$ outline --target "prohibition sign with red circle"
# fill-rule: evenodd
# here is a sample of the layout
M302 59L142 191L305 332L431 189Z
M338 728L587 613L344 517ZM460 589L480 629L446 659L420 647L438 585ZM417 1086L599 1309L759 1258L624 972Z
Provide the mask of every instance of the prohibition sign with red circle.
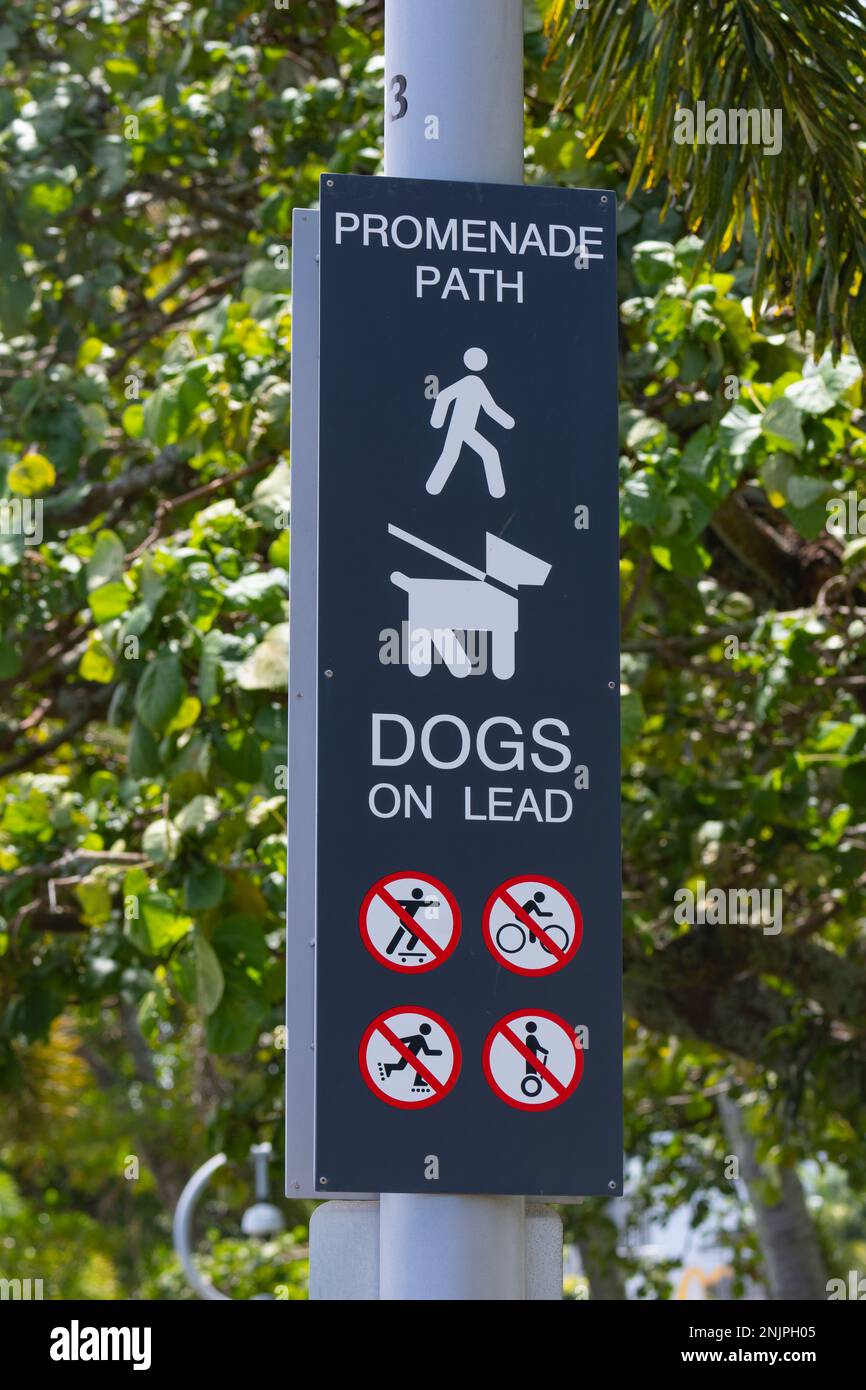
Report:
M418 974L434 969L443 963L455 949L461 933L461 914L456 899L444 883L427 873L400 872L383 876L369 890L362 903L359 916L360 932L365 945L375 959L388 968L402 974ZM397 899L410 889L398 887L409 882L424 893L424 885L433 896L437 895L446 912L432 921L423 917L420 911L413 916ZM413 940L424 947L423 952L405 949Z
M364 1082L377 1098L397 1108L414 1110L428 1107L439 1102L453 1089L460 1073L462 1057L459 1041L452 1027L440 1016L427 1007L403 1006L387 1010L374 1019L365 1031L359 1047L359 1065ZM402 1099L384 1090L385 1077L377 1084L372 1068L381 1076L382 1066L389 1065L372 1056L371 1045L378 1034L389 1050L399 1055L401 1062L393 1066L393 1071L413 1071L422 1077L432 1093L426 1098L421 1094L418 1099ZM450 1045L451 1057L447 1060L448 1074L443 1078L433 1070L432 1059L426 1060L403 1041L400 1035L406 1028L422 1030L423 1024L430 1024L429 1042L436 1043L444 1041Z
M483 1068L490 1088L508 1105L522 1110L533 1111L549 1110L561 1104L573 1094L581 1080L584 1068L583 1052L577 1043L573 1030L565 1020L545 1010L522 1009L506 1015L496 1023L485 1041L482 1054ZM573 1053L573 1070L570 1077L563 1079L528 1047L512 1026L516 1020L536 1021L544 1020L567 1039L569 1061ZM518 1099L512 1090L504 1089L502 1068L491 1054L498 1041L510 1047L554 1092L550 1099L538 1101ZM513 1090L520 1090L521 1086L516 1079L522 1069L513 1067L514 1077ZM565 1055L560 1037L558 1050L561 1057ZM530 1074L523 1065L523 1081ZM546 1034L546 1041L552 1041L552 1035ZM496 1070L500 1073L497 1081Z
M483 911L482 928L485 943L497 962L515 973L536 978L553 973L565 967L574 957L582 941L583 921L580 906L570 891L558 881L545 876L524 874L504 881L489 897ZM543 920L529 914L512 892L519 885L533 887L540 885L561 895L572 918L571 934L560 922L549 929ZM528 949L537 965L521 964L496 942L501 939L502 926L496 927L496 940L491 922L492 915L499 904L503 904L514 918L515 935L523 934L523 944L520 953ZM563 933L569 937L567 944L560 939ZM550 964L543 964L546 957L550 957Z

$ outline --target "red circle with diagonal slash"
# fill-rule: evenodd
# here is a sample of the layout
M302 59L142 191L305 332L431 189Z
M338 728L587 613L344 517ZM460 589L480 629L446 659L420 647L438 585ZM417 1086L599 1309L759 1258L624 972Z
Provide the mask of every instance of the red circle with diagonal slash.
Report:
M376 960L387 968L402 974L418 974L437 968L450 956L456 947L461 933L461 913L455 897L443 882L429 874L406 871L386 875L379 879L366 894L360 909L359 920L361 935L365 945ZM403 879L415 879L429 884L444 897L452 916L451 937L443 947L431 933L404 913L388 890L389 885ZM410 966L388 958L375 944L371 937L368 918L377 897L382 899L395 915L433 954L433 958L424 965Z
M462 1062L462 1054L458 1038L452 1027L440 1016L428 1008L420 1008L416 1006L391 1007L375 1018L365 1031L359 1047L359 1065L364 1082L378 1099L398 1108L412 1110L422 1109L439 1102L452 1090L458 1078ZM406 1058L408 1065L415 1068L433 1087L433 1093L428 1099L417 1101L405 1101L390 1096L376 1086L369 1072L366 1053L368 1044L377 1031L391 1047ZM387 1020L405 1013L416 1014L435 1023L444 1031L451 1045L453 1054L452 1068L448 1079L441 1083L418 1057L399 1044L399 1040L388 1026Z
M534 978L542 977L564 968L574 957L581 943L583 931L583 921L580 907L572 893L556 880L540 875L524 874L504 881L489 897L483 911L482 930L486 945L498 963L515 973ZM534 970L517 964L495 945L491 925L491 914L497 902L502 900L524 926L531 930L539 941L544 937L544 924L535 922L512 897L511 889L520 883L539 883L557 892L564 898L573 916L574 930L572 938L567 948L563 950L551 937L544 941L553 959L551 965Z
M528 1111L539 1111L552 1109L560 1105L574 1093L582 1078L584 1067L583 1051L577 1044L573 1031L566 1021L554 1014L544 1010L524 1008L508 1014L498 1021L486 1038L482 1054L482 1064L488 1083L493 1091L509 1106ZM516 1019L527 1017L545 1019L566 1033L575 1051L575 1070L568 1083L562 1084L538 1059L529 1049L525 1049L526 1058L548 1084L559 1092L552 1100L534 1104L519 1100L503 1090L495 1078L490 1061L490 1054L497 1037L501 1034L519 1054L524 1055L524 1048L516 1046L517 1039L508 1036L508 1025Z

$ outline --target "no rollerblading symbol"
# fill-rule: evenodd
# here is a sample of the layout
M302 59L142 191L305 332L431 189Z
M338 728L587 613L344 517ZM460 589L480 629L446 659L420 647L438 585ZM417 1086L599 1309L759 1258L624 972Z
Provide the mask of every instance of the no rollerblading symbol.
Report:
M484 909L482 927L485 942L497 961L513 972L525 975L542 976L561 970L572 960L580 945L583 927L581 910L576 900L567 888L551 878L520 876L505 881L491 895Z
M400 973L417 973L433 969L445 961L457 945L460 933L460 913L456 900L446 885L429 875L403 873L389 875L377 880L364 899L360 913L360 930L365 946L380 963Z
M389 1010L375 1018L363 1036L359 1051L360 1068L365 1083L378 1098L398 1108L417 1109L432 1105L444 1098L457 1082L461 1063L461 1052L457 1036L446 1021L430 1010L405 1007Z
M583 1054L569 1025L556 1015L542 1010L523 1011L510 1014L499 1020L486 1039L482 1056L484 1072L493 1091L508 1105L523 1110L547 1110L562 1104L575 1092L583 1073Z

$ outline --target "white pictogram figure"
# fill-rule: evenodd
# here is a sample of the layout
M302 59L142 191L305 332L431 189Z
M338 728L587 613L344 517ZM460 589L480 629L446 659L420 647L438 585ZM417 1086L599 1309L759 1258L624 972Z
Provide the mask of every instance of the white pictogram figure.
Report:
M464 445L474 450L482 459L489 493L493 498L502 498L506 490L498 449L477 430L478 419L482 411L503 428L510 430L515 426L515 419L497 405L483 380L476 373L484 370L489 360L484 349L473 347L467 350L463 360L471 373L438 393L431 418L431 426L436 429L442 428L452 405L451 418L443 450L426 483L426 490L433 495L441 493L459 459Z
M388 533L474 578L467 580L413 578L394 570L390 581L408 593L408 618L410 641L409 671L418 677L429 674L432 664L431 644L437 648L450 672L459 678L471 673L471 662L456 637L459 632L489 632L491 636L491 671L499 679L510 679L515 673L515 646L519 612L517 598L499 585L515 590L524 585L541 586L546 582L551 565L490 533L486 533L486 572L481 570L391 524ZM453 642L443 640L449 633Z

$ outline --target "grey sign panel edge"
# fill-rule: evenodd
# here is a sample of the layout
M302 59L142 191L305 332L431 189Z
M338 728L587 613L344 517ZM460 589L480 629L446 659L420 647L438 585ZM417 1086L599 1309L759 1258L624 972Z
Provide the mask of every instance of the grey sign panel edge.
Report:
M286 939L285 1162L285 1192L291 1199L369 1197L376 1194L324 1192L315 1184L316 823L317 609L318 529L319 335L319 212L297 208L293 213L292 264L291 479L290 636L289 664L288 735L289 770Z
M285 1188L288 1197L314 1196L315 1036L315 818L310 812L316 792L315 739L316 604L318 452L318 214L308 210L293 211L292 260L291 481L290 632L288 702L288 822L286 948L286 1045Z

